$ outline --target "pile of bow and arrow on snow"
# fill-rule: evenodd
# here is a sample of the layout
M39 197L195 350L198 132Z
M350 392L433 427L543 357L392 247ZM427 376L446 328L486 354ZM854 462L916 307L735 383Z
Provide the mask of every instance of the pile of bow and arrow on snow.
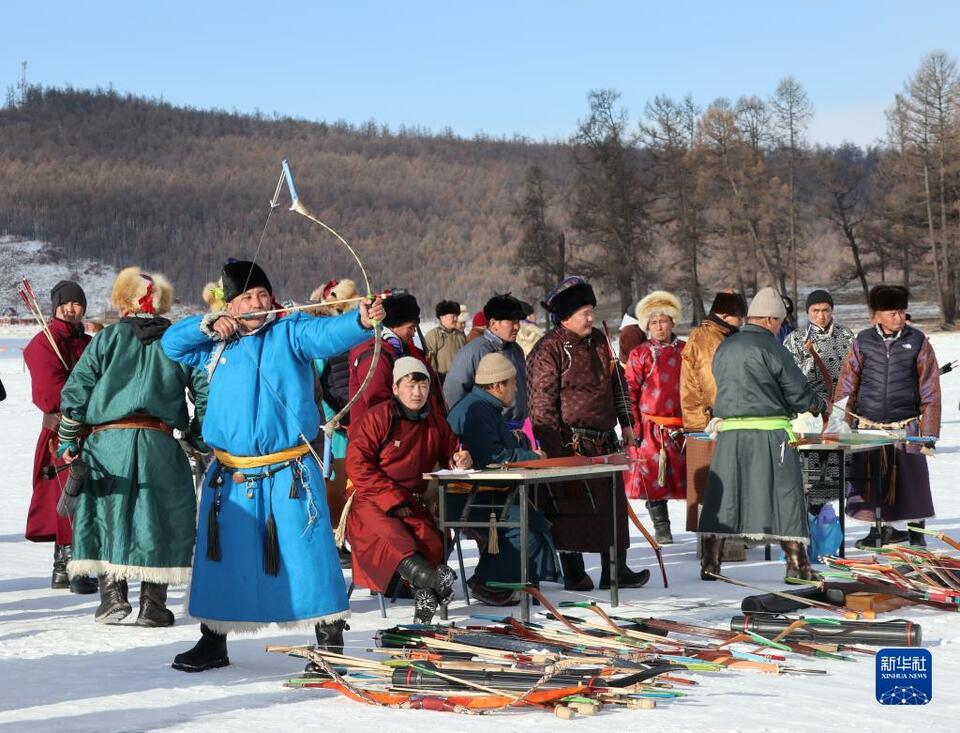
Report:
M267 651L308 659L307 672L285 682L288 687L332 690L362 704L387 708L424 709L474 715L512 710L545 709L564 719L594 714L604 707L648 709L664 702L680 702L695 691L705 674L720 672L820 675L828 673L816 666L819 660L855 661L858 656L872 656L876 645L919 646L921 629L910 621L871 622L845 604L846 592L882 592L941 609L960 610L960 560L947 555L913 548L884 548L869 560L824 559L829 568L823 579L794 593L765 589L718 575L721 580L767 592L750 598L772 600L766 612L746 614L749 598L744 600L744 615L732 618L729 630L657 618L612 616L593 602L561 602L558 609L537 588L515 584L490 584L529 594L544 610L541 622L522 622L510 616L474 616L477 625L402 625L376 633L376 647L365 649L367 656L348 656L310 646L267 646ZM270 208L274 210L285 182L292 199L291 210L318 224L345 245L359 265L369 294L373 291L358 255L340 235L306 210L299 198L286 160ZM832 613L824 617L788 617L782 611L811 608ZM634 516L630 516L656 552L667 585L659 547ZM940 533L919 529L937 536L958 551L960 544ZM373 373L372 363L361 391ZM338 414L325 428L337 423Z
M766 636L747 627L758 622L756 617L741 622L742 628L723 629L660 619L610 615L593 602L561 602L558 609L538 589L517 584L497 584L531 594L544 608L544 621L524 623L512 617L476 616L478 625L406 625L377 632L377 647L365 650L375 656L356 657L325 651L314 647L267 646L268 651L309 659L308 672L285 682L289 687L333 690L357 702L380 707L426 709L471 714L534 709L550 710L562 718L594 714L604 707L649 709L661 702L679 702L694 692L704 674L719 672L819 675L827 673L815 665L826 659L849 661L876 653L865 645L886 643L892 632L904 637L900 624L886 629L888 622L844 621L833 618L803 618L763 617L769 623L779 621ZM919 631L913 628L913 640L919 643Z
M711 672L809 675L826 675L827 671L817 666L819 660L855 661L859 657L874 655L876 646L918 646L923 642L920 625L908 620L869 621L865 613L845 605L848 593L884 593L941 610L960 611L960 559L941 551L890 546L862 559L822 558L828 567L823 580L806 582L812 586L794 593L765 589L721 576L721 580L767 592L744 599L743 609L768 604L773 611L733 616L727 629L656 618L613 616L591 601L565 601L556 606L535 587L501 583L490 585L526 592L542 607L543 621L524 623L512 617L476 615L477 625L406 625L380 631L366 657L338 654L311 647L267 646L268 651L309 659L308 672L285 682L288 687L332 690L362 704L391 708L424 709L470 714L536 709L547 710L564 719L594 714L604 707L648 709L665 702L682 703ZM829 616L789 617L775 608L795 610L802 607L831 612ZM941 532L922 530L960 551L960 543Z

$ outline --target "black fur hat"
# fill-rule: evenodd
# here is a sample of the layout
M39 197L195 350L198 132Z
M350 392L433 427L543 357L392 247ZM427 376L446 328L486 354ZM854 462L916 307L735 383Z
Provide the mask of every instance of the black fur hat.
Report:
M524 308L522 302L508 293L506 294L499 294L494 296L488 300L483 309L483 313L488 322L491 320L506 320L519 321L526 317L527 313Z
M448 300L441 300L436 306L435 310L436 316L438 319L445 315L454 315L459 316L460 312L460 304L454 301Z
M596 297L592 287L589 283L582 281L574 284L553 294L551 298L542 304L555 316L557 322L562 322L566 320L582 307L589 305L595 307L597 303Z
M420 309L415 296L408 294L402 294L383 299L383 306L386 312L383 325L390 328L413 322L420 323Z
M720 314L742 318L746 317L747 309L747 304L743 295L732 290L724 290L716 293L715 297L711 306L710 313L715 314Z
M873 311L907 310L909 301L909 291L905 286L895 285L880 284L873 287L869 293L869 307Z
M272 296L273 292L272 286L266 274L261 267L254 262L233 260L225 264L222 270L222 279L224 295L224 302L228 303L247 290L254 287L264 287Z

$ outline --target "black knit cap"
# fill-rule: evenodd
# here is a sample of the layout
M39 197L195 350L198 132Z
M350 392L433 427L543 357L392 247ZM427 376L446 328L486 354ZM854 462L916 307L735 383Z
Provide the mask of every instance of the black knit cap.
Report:
M559 323L568 319L579 309L588 305L596 307L597 302L592 286L586 282L579 282L555 294L553 298L543 304L555 317Z
M813 290L808 296L807 295L805 308L808 310L814 305L827 303L832 309L834 306L834 301L830 293L823 289Z
M747 312L747 304L745 298L741 294L731 290L716 292L710 311L711 314L720 314L744 318Z
M890 285L882 284L874 286L870 291L868 299L870 310L875 311L906 310L909 302L909 291L906 287L898 285Z
M228 303L244 292L255 287L264 287L272 296L273 292L272 286L266 274L261 267L254 262L233 260L225 264L222 270L222 279L224 294L224 301Z
M419 323L420 319L420 308L414 296L409 294L402 294L383 299L383 306L386 312L383 323L386 327L391 328L412 322Z
M457 302L449 300L441 300L436 306L435 311L437 319L445 315L455 315L459 316L460 312L460 304Z
M508 293L504 294L497 294L488 300L483 309L483 313L488 322L491 320L507 320L518 321L523 319L526 315L522 302Z
M51 290L51 298L52 312L55 314L58 307L64 303L73 302L80 303L86 313L87 303L85 293L79 284L73 281L65 280L60 280Z

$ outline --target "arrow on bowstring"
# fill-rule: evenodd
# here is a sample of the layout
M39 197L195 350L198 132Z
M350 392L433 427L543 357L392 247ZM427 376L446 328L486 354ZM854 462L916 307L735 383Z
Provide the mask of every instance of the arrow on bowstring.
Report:
M367 291L366 299L375 298L365 267L353 247L336 231L309 212L300 200L288 161L284 158L280 176L277 183L274 194L269 203L269 210L254 253L244 286L245 290L261 250L273 211L280 206L280 200L285 184L291 198L290 210L303 216L335 236L337 240L343 244L354 258L362 274ZM328 438L339 425L341 420L368 386L381 351L381 327L379 321L372 321L374 328L374 351L367 374L354 396L322 427ZM278 404L282 406L299 429L299 435L323 472L324 463L305 434L303 427L294 411L286 404L252 355L247 354L254 364L263 382Z

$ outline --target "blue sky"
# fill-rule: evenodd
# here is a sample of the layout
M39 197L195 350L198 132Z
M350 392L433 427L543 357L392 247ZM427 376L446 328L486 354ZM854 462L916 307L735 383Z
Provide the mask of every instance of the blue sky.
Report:
M50 1L46 3L5 3L0 11L0 86L17 81L21 60L28 60L28 81L49 86L106 87L186 105L360 123L371 118L395 128L401 124L453 129L457 133L566 138L584 115L588 90L607 87L618 89L634 121L654 94L692 95L702 106L719 96L769 95L783 76L792 75L804 85L816 109L807 137L813 142L868 144L885 134L884 110L927 52L937 49L960 55L960 1L918 5L880 0L869 2L583 2L430 2L252 3L245 0L135 3Z

